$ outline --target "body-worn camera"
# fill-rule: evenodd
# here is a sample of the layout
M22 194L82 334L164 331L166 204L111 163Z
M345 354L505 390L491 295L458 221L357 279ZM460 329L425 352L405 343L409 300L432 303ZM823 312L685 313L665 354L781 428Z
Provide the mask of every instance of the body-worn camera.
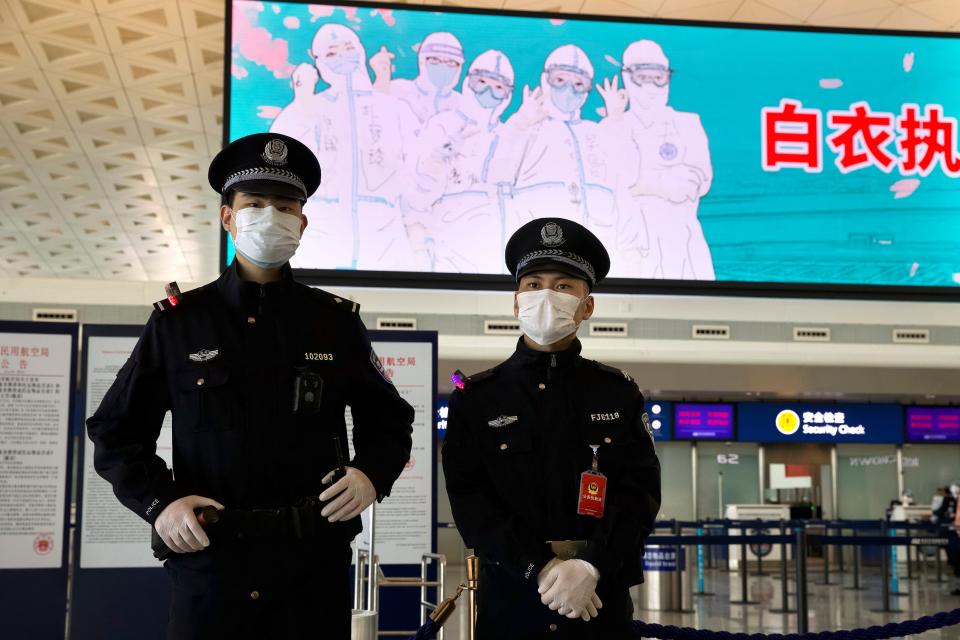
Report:
M319 412L321 407L324 381L319 375L304 369L299 369L295 378L293 404L293 413L298 414L307 414Z

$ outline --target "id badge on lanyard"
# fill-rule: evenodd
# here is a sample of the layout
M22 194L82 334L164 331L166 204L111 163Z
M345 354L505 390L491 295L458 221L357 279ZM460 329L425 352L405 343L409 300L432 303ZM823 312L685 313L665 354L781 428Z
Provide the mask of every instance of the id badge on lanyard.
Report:
M599 445L591 445L593 452L592 470L582 472L581 477L577 514L581 515L602 518L604 513L605 498L607 478L598 471L598 458L597 454Z

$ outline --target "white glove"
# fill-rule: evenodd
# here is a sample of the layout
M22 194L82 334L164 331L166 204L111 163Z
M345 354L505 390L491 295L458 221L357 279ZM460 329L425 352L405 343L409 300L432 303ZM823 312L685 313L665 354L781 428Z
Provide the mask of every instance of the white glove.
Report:
M210 541L199 522L194 512L195 508L211 505L220 510L224 509L223 505L209 498L195 495L191 495L178 499L166 506L154 522L154 527L168 548L176 553L189 553L202 550L210 545Z
M351 467L346 467L346 475L320 494L319 499L330 502L324 506L320 515L327 518L329 522L345 521L357 516L374 502L377 497L376 490L371 480L361 470ZM334 471L330 471L322 481L324 485L332 480Z
M598 609L602 608L602 603L595 592L599 577L599 572L592 564L580 559L570 559L551 565L553 561L548 564L538 580L542 603L560 614L572 619L581 618L586 621L598 615Z

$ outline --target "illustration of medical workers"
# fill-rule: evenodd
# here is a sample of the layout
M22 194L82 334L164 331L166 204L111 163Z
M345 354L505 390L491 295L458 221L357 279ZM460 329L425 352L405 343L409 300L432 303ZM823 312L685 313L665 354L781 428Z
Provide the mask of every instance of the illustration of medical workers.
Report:
M629 108L626 119L639 155L639 175L628 189L633 206L631 210L635 218L626 225L635 232L638 252L647 254L642 258L620 263L617 276L650 278L715 280L715 275L711 253L698 218L699 201L710 191L713 175L707 136L698 114L677 111L667 105L672 72L668 59L658 44L649 40L640 40L629 45L624 52L622 73L624 85L629 95Z
M625 131L615 118L607 118L601 123L581 119L581 111L594 80L594 68L584 51L575 45L565 45L553 51L546 59L539 87L533 91L524 88L524 103L506 123L506 130L493 162L498 169L512 165L512 195L507 204L507 236L533 218L550 215L574 220L589 228L608 247L616 246L618 217L617 194L621 181L633 171L627 162L635 162L636 154L627 152ZM604 99L615 97L616 91L602 92ZM606 89L613 89L609 82L604 85Z
M428 120L418 140L415 207L423 213L422 219L431 242L432 271L441 272L474 273L498 273L503 271L503 250L506 238L505 217L498 185L508 180L508 175L499 173L491 161L504 133L501 116L510 104L514 87L514 70L508 58L500 51L488 50L477 57L469 67L458 108L438 113Z
M365 50L357 34L350 28L335 24L325 24L316 32L310 51L320 76L330 86L318 93L298 92L294 78L294 101L284 109L270 129L296 137L316 151L323 173L322 184L304 208L310 222L292 266L305 268L423 270L427 268L426 254L413 251L401 211L400 196L410 179L407 162L412 157L415 140L408 135L415 130L416 120L400 100L374 91L366 66ZM287 117L287 113L302 114L302 118Z
M419 75L414 79L393 79L390 83L389 94L405 102L416 116L422 125L432 116L440 112L457 108L462 96L455 88L460 81L464 58L463 48L459 40L453 34L446 32L436 32L427 36L419 45L418 52Z
M270 131L280 132L295 138L303 143L315 153L317 152L313 131L315 124L311 115L312 101L320 78L319 73L314 65L304 63L297 65L292 74L291 83L294 96L292 101L281 110L270 126Z

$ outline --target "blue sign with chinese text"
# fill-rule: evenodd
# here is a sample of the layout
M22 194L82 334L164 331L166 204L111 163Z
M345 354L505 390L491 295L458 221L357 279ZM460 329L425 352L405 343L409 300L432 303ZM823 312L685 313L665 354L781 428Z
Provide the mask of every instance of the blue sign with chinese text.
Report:
M755 442L888 443L903 443L903 411L899 405L887 404L812 404L796 403L778 404L756 403L742 403L737 406L739 441Z

